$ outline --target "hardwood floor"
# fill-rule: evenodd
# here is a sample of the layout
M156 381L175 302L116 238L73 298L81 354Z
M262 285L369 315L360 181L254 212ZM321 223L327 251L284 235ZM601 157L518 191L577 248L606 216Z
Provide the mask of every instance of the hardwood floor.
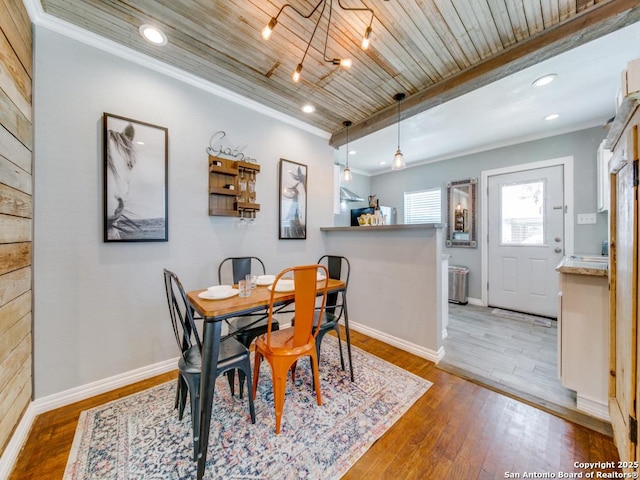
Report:
M574 466L575 462L617 462L618 456L611 437L567 421L439 369L431 362L356 332L352 332L352 344L433 382L433 386L410 408L406 414L373 445L345 475L344 479L446 479L459 480L508 478L505 474L532 472L557 474L584 471ZM47 479L62 479L80 411L125 396L175 378L175 373L170 373L41 415L36 420L25 446L18 459L10 480ZM357 382L357 364L355 372Z

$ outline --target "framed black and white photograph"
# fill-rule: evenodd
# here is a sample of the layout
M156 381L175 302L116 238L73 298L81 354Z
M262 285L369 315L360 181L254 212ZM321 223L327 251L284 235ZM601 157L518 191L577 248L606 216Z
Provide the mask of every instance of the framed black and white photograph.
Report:
M103 146L104 242L133 242L168 241L168 129L158 126L115 115L103 113Z
M307 188L307 166L302 164L284 159L280 159L279 178L279 239L306 239Z

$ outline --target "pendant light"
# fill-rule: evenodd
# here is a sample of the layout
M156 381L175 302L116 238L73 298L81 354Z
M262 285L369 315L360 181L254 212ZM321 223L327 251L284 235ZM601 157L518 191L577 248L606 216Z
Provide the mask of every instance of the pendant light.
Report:
M342 123L346 128L346 160L345 167L343 173L343 182L350 182L352 179L352 174L350 169L348 160L349 154L349 136L348 134L349 128L352 124L352 122L347 120Z
M406 166L403 155L400 148L400 103L405 97L405 93L396 93L393 98L397 102L398 108L398 118L397 122L398 136L398 145L396 153L395 153L392 165L392 170L399 170L405 168Z

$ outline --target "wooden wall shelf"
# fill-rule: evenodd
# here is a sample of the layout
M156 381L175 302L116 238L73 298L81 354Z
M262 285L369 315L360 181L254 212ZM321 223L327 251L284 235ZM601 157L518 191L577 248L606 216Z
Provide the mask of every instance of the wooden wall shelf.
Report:
M209 156L209 216L228 216L239 217L245 210L253 215L260 210L260 206L256 201L255 185L257 175L260 171L260 165L213 156Z
M214 187L210 187L210 192L208 192L212 194L223 195L237 196L237 192L234 189Z
M240 210L255 211L259 211L260 209L260 205L256 203L237 203L237 208Z
M210 168L210 172L214 172L214 173L227 175L236 176L238 175L238 169L217 166L215 165L211 165Z

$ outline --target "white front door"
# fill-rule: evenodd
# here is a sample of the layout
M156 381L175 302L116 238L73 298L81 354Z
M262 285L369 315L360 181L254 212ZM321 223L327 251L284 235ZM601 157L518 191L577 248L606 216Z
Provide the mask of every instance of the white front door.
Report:
M559 278L555 268L564 255L564 211L563 165L556 165L491 176L488 177L488 304L492 306L549 317L557 317L557 298L559 286Z

